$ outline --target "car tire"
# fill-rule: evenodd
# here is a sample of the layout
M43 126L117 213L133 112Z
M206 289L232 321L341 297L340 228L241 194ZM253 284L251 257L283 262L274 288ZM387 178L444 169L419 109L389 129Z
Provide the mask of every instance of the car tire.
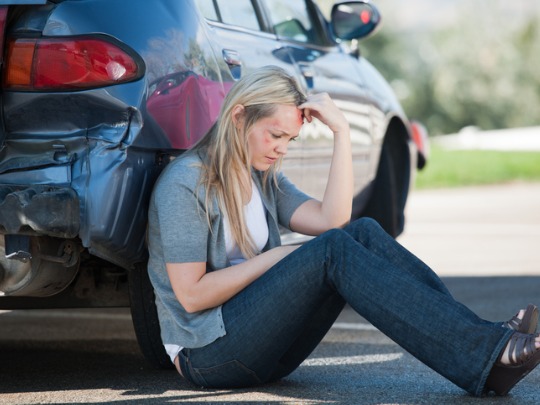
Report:
M409 165L410 165L406 140L401 137L387 135L383 144L376 177L372 186L372 192L370 197L361 216L371 217L377 221L386 232L395 238L403 231L405 219L404 215L405 203L407 198L409 185Z
M138 263L135 267L129 274L129 282L130 304L132 320L138 343L142 353L147 361L155 368L162 369L172 369L174 366L166 352L161 339L159 322L156 308L154 291L148 275L146 263Z

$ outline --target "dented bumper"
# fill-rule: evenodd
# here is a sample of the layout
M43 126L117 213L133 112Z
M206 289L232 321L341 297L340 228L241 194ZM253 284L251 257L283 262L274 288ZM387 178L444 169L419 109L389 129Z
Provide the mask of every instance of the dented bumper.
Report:
M54 187L42 185L22 186L7 184L0 184L0 233L10 234L45 235L62 238L75 238L79 231L79 200L75 191L70 188Z

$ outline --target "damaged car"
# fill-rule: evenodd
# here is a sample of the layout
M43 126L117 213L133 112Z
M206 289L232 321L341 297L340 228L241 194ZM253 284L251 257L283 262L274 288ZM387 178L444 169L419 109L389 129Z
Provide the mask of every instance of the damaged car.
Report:
M237 79L263 65L279 65L295 76L307 92L328 92L348 118L351 128L355 183L353 217L370 216L379 221L386 231L395 237L403 231L405 204L414 172L425 164L425 137L416 125L408 120L389 85L359 51L356 41L371 34L380 23L380 14L369 1L351 1L336 3L327 19L313 0L154 0L0 0L0 44L2 87L0 98L0 309L99 307L130 307L136 334L144 356L156 367L171 367L161 342L152 288L147 277L145 237L148 201L154 182L166 164L196 143L215 124L223 98ZM322 195L332 152L332 139L325 125L315 122L305 127L298 142L291 146L282 170L300 188L317 198ZM283 243L302 240L303 235L283 234Z

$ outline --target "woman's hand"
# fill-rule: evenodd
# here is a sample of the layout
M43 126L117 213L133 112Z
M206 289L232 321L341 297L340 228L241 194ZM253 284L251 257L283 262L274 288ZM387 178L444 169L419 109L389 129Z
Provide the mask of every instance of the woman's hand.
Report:
M346 134L348 135L350 130L349 125L344 115L327 93L319 93L308 96L307 101L300 105L298 108L303 110L304 116L308 122L312 122L313 117L315 117L330 128L334 134Z
M306 102L297 107L303 110L305 118L309 122L316 118L329 127L334 134L333 153L326 188L322 201L310 200L298 207L291 218L291 227L294 231L310 235L318 235L329 229L344 226L350 219L352 209L353 189L354 182L353 178L350 128L345 116L336 105L327 93L320 93L309 96Z

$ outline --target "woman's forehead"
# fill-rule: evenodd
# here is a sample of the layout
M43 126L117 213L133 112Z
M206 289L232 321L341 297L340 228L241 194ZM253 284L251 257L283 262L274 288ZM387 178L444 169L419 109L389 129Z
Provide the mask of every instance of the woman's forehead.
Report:
M273 126L273 129L295 135L299 130L303 123L303 117L304 119L303 111L299 109L293 105L278 105L274 113L270 116L265 119L267 125Z

